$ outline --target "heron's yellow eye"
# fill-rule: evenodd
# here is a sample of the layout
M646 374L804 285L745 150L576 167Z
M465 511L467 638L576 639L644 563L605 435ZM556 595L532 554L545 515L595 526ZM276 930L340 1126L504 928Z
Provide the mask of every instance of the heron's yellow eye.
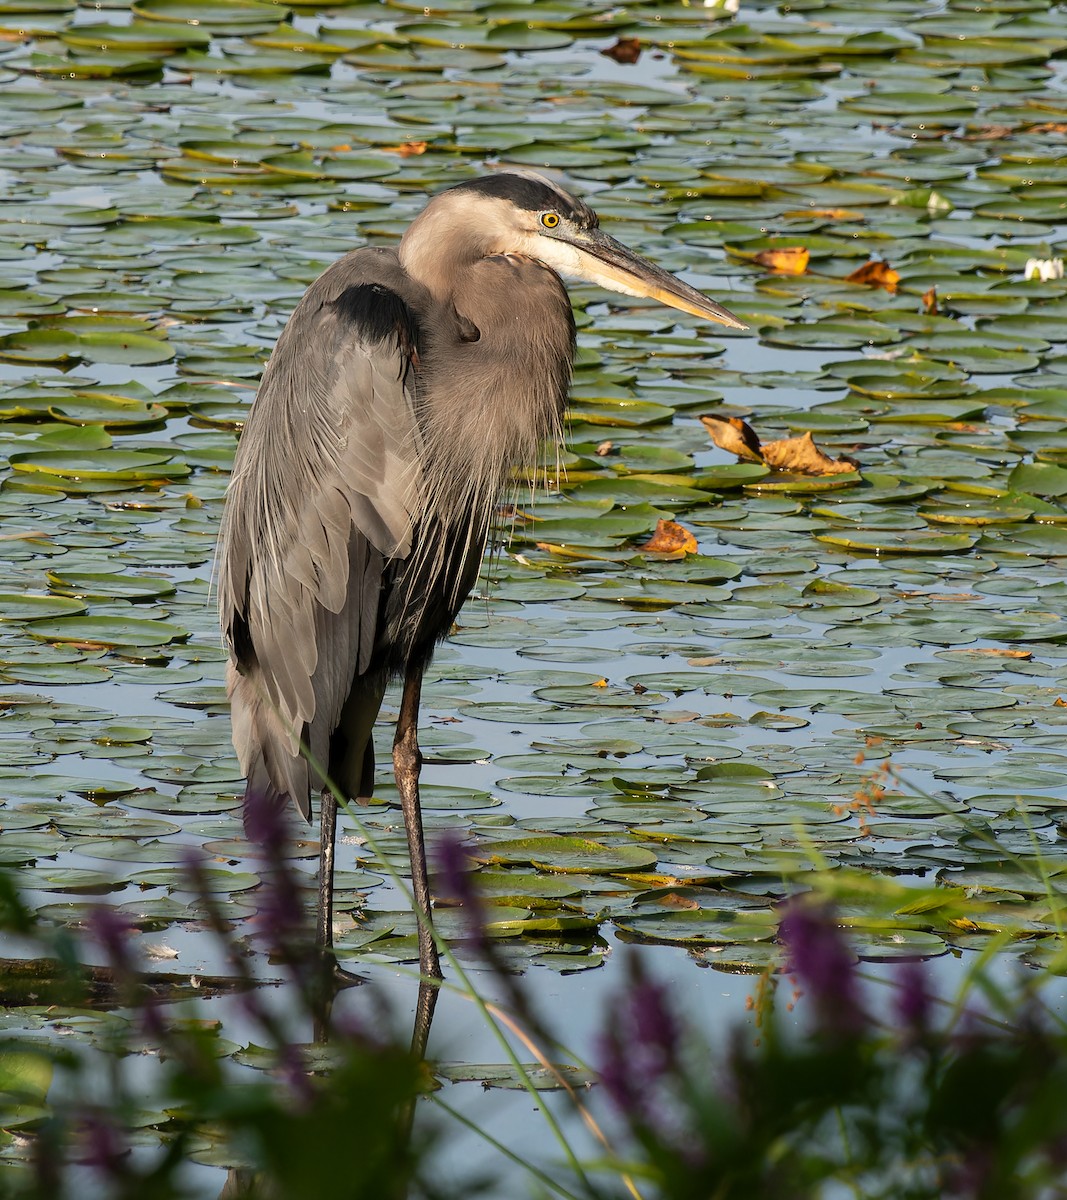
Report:
M544 212L540 218L541 224L546 228L551 229L557 227L560 221L560 217L555 212Z

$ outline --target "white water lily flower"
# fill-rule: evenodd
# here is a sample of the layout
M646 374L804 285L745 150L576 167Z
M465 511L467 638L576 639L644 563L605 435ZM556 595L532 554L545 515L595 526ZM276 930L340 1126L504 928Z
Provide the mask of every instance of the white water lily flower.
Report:
M1032 258L1027 260L1024 270L1024 280L1037 280L1043 282L1064 278L1064 262L1063 258L1044 259Z
M704 8L716 8L733 15L738 13L740 5L740 0L704 0Z

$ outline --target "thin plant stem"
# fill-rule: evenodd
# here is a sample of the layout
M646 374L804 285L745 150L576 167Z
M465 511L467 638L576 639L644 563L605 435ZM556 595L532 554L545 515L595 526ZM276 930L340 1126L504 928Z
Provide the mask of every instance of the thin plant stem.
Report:
M612 1147L592 1114L581 1101L570 1083L540 1049L508 1015L491 1003L488 1007L489 1012L518 1038L553 1076L567 1092L589 1130L610 1155ZM634 1200L643 1200L632 1178L623 1171L621 1179Z
M572 1192L540 1169L517 1154L508 1147L472 1121L437 1095L430 1095L432 1102L460 1124L475 1134L490 1145L506 1158L524 1169L550 1189L566 1200L583 1200L576 1193Z

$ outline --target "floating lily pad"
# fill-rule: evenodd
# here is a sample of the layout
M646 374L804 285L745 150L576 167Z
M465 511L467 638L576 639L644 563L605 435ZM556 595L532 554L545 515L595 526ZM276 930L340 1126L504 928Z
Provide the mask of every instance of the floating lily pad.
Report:
M77 614L85 611L86 606L78 600L57 596L40 595L29 593L0 593L0 621L29 621Z
M931 530L914 530L897 533L876 530L854 531L819 530L812 534L816 539L829 545L865 553L886 554L951 554L969 549L976 544L978 538L967 534L946 534Z
M132 617L78 616L35 622L30 630L34 637L47 641L70 642L119 647L155 647L186 640L190 634L175 624Z
M595 841L572 837L534 837L483 843L471 849L470 856L480 861L496 864L505 863L531 864L542 869L567 873L608 874L629 872L647 869L655 864L658 856L652 851L630 845L610 846Z

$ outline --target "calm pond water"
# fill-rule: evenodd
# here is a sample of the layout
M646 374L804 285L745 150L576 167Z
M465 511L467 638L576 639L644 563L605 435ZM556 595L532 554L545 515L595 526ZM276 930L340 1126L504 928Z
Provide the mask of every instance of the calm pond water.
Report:
M214 885L243 932L254 928L260 869L243 844L210 583L214 538L236 437L266 356L303 289L332 259L362 241L392 242L431 191L500 161L555 169L594 204L610 231L729 305L752 329L739 336L587 287L573 289L581 340L563 479L516 496L519 511L431 673L424 706L427 826L468 836L506 953L579 1056L589 1056L628 954L642 954L713 1037L742 1016L754 974L778 961L775 902L807 886L834 894L868 973L885 980L898 957L927 957L948 989L991 939L1002 939L1002 971L1040 968L1061 948L1066 694L1067 288L1051 264L1064 255L1067 184L1064 11L1044 0L837 2L745 4L737 19L694 5L582 3L300 6L29 0L0 7L0 454L3 458L0 611L0 857L47 920L79 928L93 904L112 903L137 922L153 966L187 976L225 969L181 874L187 847L207 847ZM378 854L404 866L402 829L383 774L380 800L341 844L341 947L351 968L381 984L402 1020L413 1005L414 922ZM714 447L698 416L744 417L764 442L805 433L858 470L817 479L775 473ZM525 1095L454 1083L451 1101L506 1143L518 1131L545 1163L557 1154ZM462 998L445 996L429 1048L440 1059L493 1064L501 1053ZM671 559L641 551L661 518L678 519L697 537L698 553ZM236 1053L252 1034L231 1000L201 1001ZM492 1156L461 1133L450 1134L441 1169L459 1172ZM28 1037L56 1036L52 1015L15 1007L4 1024ZM801 274L777 273L758 254L806 248ZM847 279L872 259L892 268L882 287ZM637 64L604 57L620 37L639 39ZM218 1192L223 1164L204 1151L203 1194ZM526 1183L502 1164L494 1196L521 1195ZM370 988L345 993L339 1011L367 1012ZM386 762L395 697L382 715L380 762Z

